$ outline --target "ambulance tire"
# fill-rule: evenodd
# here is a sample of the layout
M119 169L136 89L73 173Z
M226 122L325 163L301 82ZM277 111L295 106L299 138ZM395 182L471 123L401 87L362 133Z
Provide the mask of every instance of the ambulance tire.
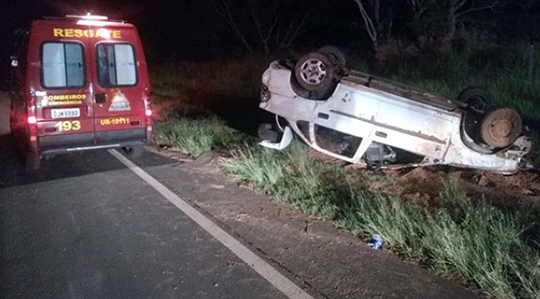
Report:
M135 146L131 147L123 147L122 149L125 154L130 157L136 158L141 156L143 152L144 151L143 146Z

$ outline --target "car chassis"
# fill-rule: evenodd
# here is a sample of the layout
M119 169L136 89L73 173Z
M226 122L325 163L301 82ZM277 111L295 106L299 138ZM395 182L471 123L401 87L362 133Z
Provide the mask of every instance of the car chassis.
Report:
M477 89L455 101L398 83L359 72L345 69L341 53L330 53L312 52L299 59L296 64L288 60L278 60L271 62L263 75L260 108L276 115L276 125L263 124L259 129L260 145L279 150L285 149L294 138L291 130L313 149L337 159L374 168L383 168L438 165L445 165L486 170L507 174L531 167L525 158L531 147L531 140L524 131L519 114L510 108L492 109L474 104L481 90ZM279 130L279 134L268 134Z

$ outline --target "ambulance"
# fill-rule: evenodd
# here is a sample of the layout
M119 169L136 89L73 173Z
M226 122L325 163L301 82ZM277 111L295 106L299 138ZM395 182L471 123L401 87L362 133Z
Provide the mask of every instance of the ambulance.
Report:
M25 153L25 165L27 169L38 169L42 158L64 153L116 148L122 149L128 154L136 156L142 153L144 144L150 142L152 130L151 117L151 88L143 48L136 27L124 21L113 21L104 16L88 15L79 16L70 15L59 18L47 18L33 21L30 28L18 38L16 54L11 57L11 65L13 70L11 116L11 129L13 134L18 136Z

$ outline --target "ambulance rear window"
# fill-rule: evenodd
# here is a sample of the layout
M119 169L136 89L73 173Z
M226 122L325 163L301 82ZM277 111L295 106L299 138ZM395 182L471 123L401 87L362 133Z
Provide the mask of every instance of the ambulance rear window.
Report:
M85 86L85 69L83 48L81 44L72 42L47 42L42 45L42 55L41 59L42 71L42 83L45 88L79 88Z
M130 44L122 43L102 43L97 45L96 50L98 65L98 80L100 85L104 87L128 86L137 85L137 76L134 52L133 48Z

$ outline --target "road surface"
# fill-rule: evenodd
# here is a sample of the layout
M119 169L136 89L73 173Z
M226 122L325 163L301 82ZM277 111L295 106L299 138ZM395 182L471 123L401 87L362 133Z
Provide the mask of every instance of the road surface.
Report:
M387 251L373 251L362 240L336 229L330 224L305 215L283 204L271 202L268 198L225 177L218 170L211 155L192 162L183 163L148 152L132 162L114 151L104 151L61 155L45 161L43 167L35 172L26 172L21 165L11 137L5 133L0 138L0 298L297 298L479 298L477 294L408 263L404 263Z
M0 293L3 298L287 298L283 294L155 190L107 152L60 157L53 162L59 163L34 175L2 177L0 209L2 244L1 248Z

